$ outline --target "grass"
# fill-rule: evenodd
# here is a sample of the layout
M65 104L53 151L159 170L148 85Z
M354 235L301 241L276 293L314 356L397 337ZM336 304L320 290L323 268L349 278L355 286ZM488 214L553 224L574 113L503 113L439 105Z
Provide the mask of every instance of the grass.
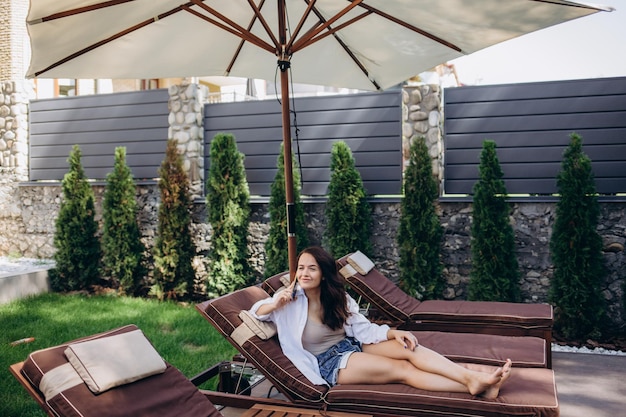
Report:
M111 296L65 295L49 293L13 302L0 306L0 393L0 415L6 417L42 417L47 416L11 374L8 369L11 364L25 360L30 352L59 344L78 338L105 331L128 324L135 324L144 332L164 359L190 377L221 361L230 359L235 352L234 348L190 305L135 298ZM11 347L10 342L27 337L34 337L36 341ZM213 389L217 381L209 381L202 388Z

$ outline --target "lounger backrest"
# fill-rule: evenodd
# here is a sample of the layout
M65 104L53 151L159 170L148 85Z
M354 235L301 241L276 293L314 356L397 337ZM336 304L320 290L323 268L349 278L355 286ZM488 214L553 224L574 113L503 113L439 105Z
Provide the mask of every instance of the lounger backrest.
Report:
M281 288L284 287L286 282L289 282L289 273L287 270L286 272L282 272L273 276L268 278L261 283L261 287L270 295L272 295Z
M268 293L258 286L252 286L197 305L198 311L245 357L284 395L293 402L321 402L327 390L327 386L314 385L303 375L283 353L276 335L266 340L256 335L252 335L245 340L241 341L239 335L246 332L237 331L234 338L233 333L244 323L240 317L241 312L250 309L255 302L268 297Z
M390 280L374 268L370 270L367 274L362 275L348 265L348 257L351 255L346 255L337 261L340 272L343 268L342 274L351 288L377 308L379 312L385 316L390 320L403 322L409 320L412 312L420 305L420 301L408 295L397 286Z

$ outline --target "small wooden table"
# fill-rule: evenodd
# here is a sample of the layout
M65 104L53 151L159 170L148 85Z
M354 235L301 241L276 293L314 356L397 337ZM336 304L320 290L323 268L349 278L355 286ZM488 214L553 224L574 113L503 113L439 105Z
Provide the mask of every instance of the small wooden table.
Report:
M263 404L256 404L239 416L242 417L373 417L370 415L342 412L328 412L320 410L291 407L278 406Z

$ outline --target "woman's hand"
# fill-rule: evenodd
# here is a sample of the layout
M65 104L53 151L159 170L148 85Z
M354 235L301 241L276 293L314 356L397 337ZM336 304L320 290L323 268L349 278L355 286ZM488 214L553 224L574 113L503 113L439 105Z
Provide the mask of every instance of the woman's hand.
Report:
M289 286L279 293L275 300L275 304L276 310L281 308L295 299L295 286L298 280L294 279Z
M388 339L395 339L399 343L406 349L413 351L418 347L418 340L416 336L412 333L408 331L404 331L395 329L393 329L388 332Z
M295 299L294 290L296 283L295 279L288 287L282 290L277 294L275 296L272 303L261 305L256 312L256 314L261 315L266 315L278 310L286 305Z

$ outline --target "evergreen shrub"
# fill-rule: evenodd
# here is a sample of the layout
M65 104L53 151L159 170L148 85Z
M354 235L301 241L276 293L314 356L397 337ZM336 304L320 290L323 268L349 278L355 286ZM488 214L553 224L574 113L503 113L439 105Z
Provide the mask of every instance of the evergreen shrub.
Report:
M515 250L515 240L514 231L509 219L510 207L506 200L507 192L503 179L503 173L496 152L496 145L494 141L485 140L483 146L480 157L479 171L480 177L474 188L471 239L472 268L470 273L469 300L476 300L512 302L519 302L521 298L519 282L520 276Z
M62 191L63 195L56 224L54 242L56 250L54 257L56 268L50 271L50 286L55 291L65 291L92 290L93 286L99 283L100 273L101 246L98 236L98 225L95 219L94 192L86 178L81 161L82 154L78 145L74 145L68 159L69 169L62 181Z
M372 245L370 239L372 220L371 208L367 200L367 195L359 172L356 168L354 159L351 150L344 141L338 141L333 144L331 152L331 172L328 193L328 198L325 211L327 222L326 230L324 235L327 243L327 248L334 257L338 258L358 250L371 257Z
M207 284L208 296L213 297L229 293L237 289L250 285L253 281L251 270L248 260L248 248L247 244L250 210L248 184L246 178L244 164L244 155L238 151L234 135L225 133L219 133L211 140L209 177L207 183L207 194L206 198L209 222L212 228L212 238L209 256L209 278Z
M398 234L400 285L403 290L414 297L420 299L434 299L441 298L445 282L442 276L441 249L443 229L436 211L436 202L439 195L437 182L432 171L432 163L424 137L414 139L409 151L409 163L404 172L403 188L404 194L401 204L401 214Z
M557 176L557 185L560 198L556 207L556 214L550 246L554 268L554 272L550 288L550 299L555 307L555 331L566 337L584 340L601 336L602 330L602 323L605 317L605 304L601 291L601 286L606 274L602 251L602 240L597 230L600 211L597 199L594 178L589 157L583 153L581 136L574 133L570 137L570 143L564 152L561 170Z
M160 202L158 210L158 219L157 234L154 247L154 284L151 291L159 300L168 299L173 300L191 298L194 292L195 273L192 262L196 252L191 233L191 198L189 188L189 179L183 168L182 156L178 153L176 140L169 139L167 144L165 157L159 169L159 180Z
M144 261L145 247L141 241L141 235L137 221L138 207L136 199L136 188L132 173L126 162L126 147L116 147L115 152L114 170L107 175L103 203L103 221L104 225L102 238L103 258L103 270L115 281L121 294L134 295L139 295L141 284L146 272Z

